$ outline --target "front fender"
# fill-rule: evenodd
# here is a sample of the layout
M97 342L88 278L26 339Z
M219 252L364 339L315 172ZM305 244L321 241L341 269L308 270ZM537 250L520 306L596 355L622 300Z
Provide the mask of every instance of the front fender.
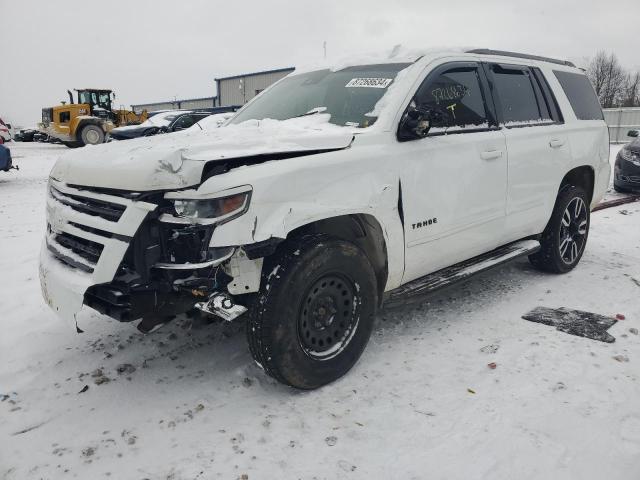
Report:
M216 193L238 185L251 185L253 189L249 210L241 217L217 227L211 241L211 247L246 245L274 238L286 238L291 231L317 221L350 214L366 214L375 218L382 228L387 248L389 271L387 286L399 284L404 266L404 242L403 229L398 210L399 182L397 173L375 160L375 155L367 156L366 149L360 148L358 152L350 149L303 157L272 161L248 167L240 167L225 174L208 179L198 189L198 193Z

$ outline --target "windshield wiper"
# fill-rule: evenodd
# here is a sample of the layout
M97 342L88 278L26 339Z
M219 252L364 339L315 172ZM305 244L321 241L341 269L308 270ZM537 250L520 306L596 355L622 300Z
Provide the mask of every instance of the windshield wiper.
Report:
M290 118L297 118L316 114L325 112L327 109L327 107L318 106L320 107L315 107L312 109L303 114L297 115Z

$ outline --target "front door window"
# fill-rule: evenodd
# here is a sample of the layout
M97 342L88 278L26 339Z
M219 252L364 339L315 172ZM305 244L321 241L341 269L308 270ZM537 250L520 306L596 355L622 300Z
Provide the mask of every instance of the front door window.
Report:
M428 78L418 90L414 98L415 104L429 110L435 114L432 121L431 135L439 133L452 133L466 129L485 128L489 126L485 106L485 101L478 74L477 68L461 67L444 71L434 78Z

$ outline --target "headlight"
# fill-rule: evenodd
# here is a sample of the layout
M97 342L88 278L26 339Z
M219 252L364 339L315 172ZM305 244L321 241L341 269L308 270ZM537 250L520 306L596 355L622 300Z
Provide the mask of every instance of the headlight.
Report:
M230 220L239 216L245 213L249 206L250 192L245 192L228 196L210 199L175 199L171 200L177 216L182 217L198 219L215 219L217 223Z
M630 150L628 146L624 146L620 151L620 156L625 160L633 163L636 165L640 166L640 156L636 153Z

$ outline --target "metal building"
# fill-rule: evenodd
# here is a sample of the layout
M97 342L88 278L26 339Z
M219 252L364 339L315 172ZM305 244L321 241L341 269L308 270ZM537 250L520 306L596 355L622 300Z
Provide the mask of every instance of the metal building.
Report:
M132 110L139 113L143 110L151 111L162 110L193 109L208 109L216 107L242 106L267 87L294 71L294 67L243 74L215 79L217 92L217 96L179 100L175 100L131 105Z
M140 112L143 110L151 111L162 110L199 109L207 109L216 107L216 96L212 97L206 97L189 99L168 101L142 104L131 105L132 110L136 112Z
M277 69L220 78L216 78L217 96L217 102L218 106L242 105L246 103L267 87L294 71L295 67Z
M640 129L640 107L624 107L622 108L611 108L603 110L606 122L609 129L610 139L611 143L624 143L629 142L631 138L627 136L628 131L634 129Z

